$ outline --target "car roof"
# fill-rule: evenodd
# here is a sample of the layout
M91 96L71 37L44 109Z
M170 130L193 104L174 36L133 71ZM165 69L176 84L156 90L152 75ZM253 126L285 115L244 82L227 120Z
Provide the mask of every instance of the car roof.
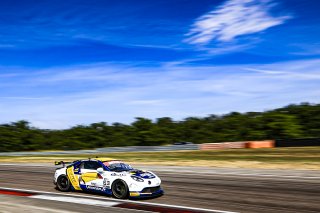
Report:
M110 161L118 161L118 159L110 158L95 158L95 160L98 160L103 162Z

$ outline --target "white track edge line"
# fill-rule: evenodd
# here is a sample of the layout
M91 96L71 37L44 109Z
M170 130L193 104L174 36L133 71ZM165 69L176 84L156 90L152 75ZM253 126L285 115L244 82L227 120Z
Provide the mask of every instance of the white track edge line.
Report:
M30 198L47 200L58 201L70 203L83 204L88 205L99 206L108 207L112 207L116 205L120 204L120 202L108 201L97 200L85 198L79 198L68 196L61 196L45 195L41 194L39 195L35 195L29 196Z
M16 191L33 193L44 194L54 195L63 196L67 195L75 197L80 197L93 199L94 198L102 200L110 200L121 203L129 203L147 205L152 206L167 207L185 209L194 210L210 212L219 213L239 213L237 212L229 211L217 210L201 208L191 207L175 205L167 204L153 203L137 201L129 200L120 200L112 198L102 197L91 196L83 195L77 195L69 194L71 193L66 194L51 192L41 191L25 189L21 189L4 187L0 187L0 190L9 190Z

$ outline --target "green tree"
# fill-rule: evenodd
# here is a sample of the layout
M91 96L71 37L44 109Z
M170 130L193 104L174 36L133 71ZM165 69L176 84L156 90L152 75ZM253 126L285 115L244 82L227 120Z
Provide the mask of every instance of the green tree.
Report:
M60 130L53 130L39 129L31 126L29 122L25 120L0 125L0 152L51 149L84 149L111 146L154 145L170 144L179 141L190 141L197 143L270 139L285 138L305 138L320 137L320 104L303 103L298 105L293 104L277 109L264 112L251 112L243 113L233 112L223 115L210 115L206 117L189 117L181 121L174 121L169 117L158 118L154 123L150 119L138 117L131 125L116 123L109 125L105 122L93 123L89 125L78 125L68 129Z

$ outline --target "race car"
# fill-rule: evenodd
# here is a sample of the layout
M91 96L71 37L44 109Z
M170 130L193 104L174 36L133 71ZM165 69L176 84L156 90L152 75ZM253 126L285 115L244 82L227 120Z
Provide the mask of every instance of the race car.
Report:
M102 158L89 159L83 160L78 160L71 163L67 163L62 161L58 162L55 162L55 165L62 165L63 167L56 169L54 176L54 183L57 189L64 192L73 190L78 191L84 191L96 193L102 193L107 195L111 195L118 199L135 198L157 197L163 195L163 191L161 187L161 179L156 175L153 172L134 169L129 165L119 160L115 160Z

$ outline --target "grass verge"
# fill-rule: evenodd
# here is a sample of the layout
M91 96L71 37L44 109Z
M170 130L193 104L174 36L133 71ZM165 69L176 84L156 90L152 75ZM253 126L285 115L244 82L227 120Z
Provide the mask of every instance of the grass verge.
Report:
M164 165L187 166L225 167L237 168L259 168L282 169L309 169L320 170L320 147L297 147L293 148L279 148L257 149L235 149L221 150L199 151L160 152L141 152L119 153L103 153L97 155L100 157L106 157L123 160L134 165ZM51 163L56 160L64 160L69 161L91 157L95 157L95 155L56 155L40 156L24 156L14 157L0 156L0 162L8 162Z

